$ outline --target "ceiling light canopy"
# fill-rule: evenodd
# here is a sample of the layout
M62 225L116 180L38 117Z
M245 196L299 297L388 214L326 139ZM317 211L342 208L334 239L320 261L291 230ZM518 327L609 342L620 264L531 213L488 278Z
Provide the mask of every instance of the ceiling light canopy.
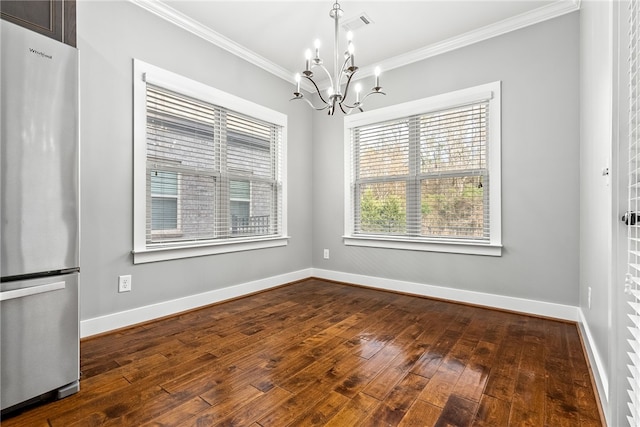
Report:
M296 89L293 100L304 100L313 108L319 111L328 110L328 114L333 115L338 108L345 114L349 114L356 109L362 111L362 106L367 97L373 94L380 94L385 95L380 85L380 67L375 67L375 83L368 93L361 97L361 84L355 84L355 99L347 101L348 97L353 98L349 92L352 80L358 69L355 64L354 53L353 34L350 30L346 35L347 47L343 54L340 53L338 40L339 36L339 21L344 13L337 0L328 14L334 21L334 70L333 77L323 64L323 60L320 57L320 40L314 42L315 54L308 48L305 55L306 59L304 71L300 74L296 74ZM322 104L318 106L314 105L309 99L305 98L300 89L301 78L309 80L313 85ZM328 76L330 87L324 97L314 78L314 69L322 70Z

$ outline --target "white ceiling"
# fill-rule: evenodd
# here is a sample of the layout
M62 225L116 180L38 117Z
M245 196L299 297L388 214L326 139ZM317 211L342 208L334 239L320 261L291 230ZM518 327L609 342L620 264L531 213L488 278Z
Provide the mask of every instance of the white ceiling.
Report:
M356 63L361 69L361 78L370 75L375 65L380 65L383 70L399 66L579 9L579 0L530 1L526 0L482 0L374 1L342 0L340 4L344 12L341 24L364 13L374 22L353 32ZM135 3L249 60L283 78L292 81L293 75L304 68L304 51L313 46L314 39L318 38L322 41L321 55L328 69L333 70L333 20L328 16L333 4L333 0L261 1L234 1L170 0L159 1L131 0ZM340 43L341 52L346 48L345 33L341 28Z

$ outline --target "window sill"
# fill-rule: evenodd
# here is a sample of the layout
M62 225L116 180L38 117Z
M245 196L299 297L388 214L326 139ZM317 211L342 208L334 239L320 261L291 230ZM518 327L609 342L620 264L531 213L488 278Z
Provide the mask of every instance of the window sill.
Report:
M479 255L488 256L502 256L502 245L478 242L446 240L444 241L433 241L402 239L395 239L379 236L343 236L344 244L348 246L354 246L384 248L391 249L449 253Z
M134 264L138 264L202 256L228 253L269 248L284 246L288 244L289 236L278 236L258 239L242 240L236 240L220 242L211 242L195 245L189 245L169 246L153 248L146 248L132 251Z

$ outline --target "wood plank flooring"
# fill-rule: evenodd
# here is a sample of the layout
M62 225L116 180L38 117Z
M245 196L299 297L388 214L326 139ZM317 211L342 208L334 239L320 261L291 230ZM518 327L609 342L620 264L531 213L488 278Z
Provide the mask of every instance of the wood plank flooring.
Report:
M576 325L572 324L345 285L314 279L310 279L262 293L83 341L81 345L81 392L62 400L43 404L2 420L2 427L21 426L279 426L601 426L600 415Z

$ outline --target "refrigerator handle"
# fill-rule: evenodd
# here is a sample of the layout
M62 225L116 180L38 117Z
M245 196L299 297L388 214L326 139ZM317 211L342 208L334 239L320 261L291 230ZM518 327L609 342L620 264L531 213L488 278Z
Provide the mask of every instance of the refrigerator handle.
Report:
M2 301L34 295L38 294L57 290L64 289L66 285L66 282L62 281L53 283L52 283L24 288L8 291L0 292L0 301Z

